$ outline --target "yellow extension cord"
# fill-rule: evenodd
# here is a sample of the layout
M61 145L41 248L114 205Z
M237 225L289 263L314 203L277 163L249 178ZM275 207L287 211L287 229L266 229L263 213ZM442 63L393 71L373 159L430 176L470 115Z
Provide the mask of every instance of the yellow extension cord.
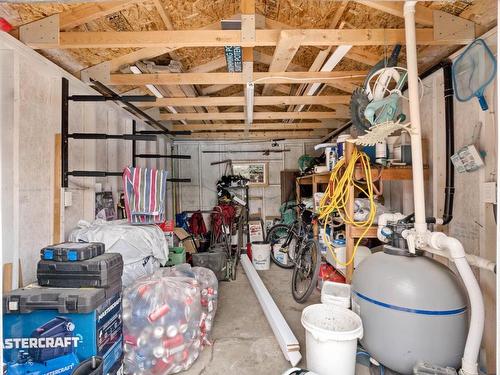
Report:
M376 214L376 207L373 192L372 178L369 158L365 153L361 152L355 148L348 165L345 165L345 157L337 162L330 176L330 182L320 202L319 209L319 220L324 222L323 228L324 230L323 239L336 263L341 266L346 267L354 261L359 244L373 224ZM352 256L347 262L343 262L338 259L332 246L326 236L326 232L329 216L334 214L334 211L338 213L346 225L351 225L360 228L366 228L356 242ZM347 209L347 204L349 197L349 188L353 186L358 189L368 197L370 204L370 211L366 221L356 222L350 215ZM358 162L360 163L366 179L367 189L358 184L355 178L355 169ZM343 166L345 169L342 174ZM333 191L330 190L333 186Z

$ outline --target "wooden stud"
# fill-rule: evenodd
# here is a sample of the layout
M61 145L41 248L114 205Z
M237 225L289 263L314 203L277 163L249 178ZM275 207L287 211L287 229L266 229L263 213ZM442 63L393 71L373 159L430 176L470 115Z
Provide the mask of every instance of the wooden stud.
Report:
M349 118L349 113L325 112L254 112L254 120L292 119L307 119L311 120L328 119L344 119ZM168 120L172 121L189 120L245 120L245 112L224 112L222 113L179 113L175 114L169 113L164 113L160 115L160 120Z
M376 64L382 59L381 57L362 48L354 49L354 48L349 51L345 57L352 60L368 65L374 66Z
M166 13L164 8L160 0L153 0L153 3L164 24L166 29L168 30L172 30L175 28L174 27L170 18Z
M221 85L228 84L246 84L247 81L242 73L156 73L152 74L111 74L109 85L140 85L153 84L168 85L191 84L217 84ZM294 83L294 79L306 80L311 83L316 82L324 82L328 83L335 82L362 82L368 71L336 71L334 72L257 72L253 73L254 81L257 84L274 83Z
M295 139L319 139L324 132L318 131L309 130L305 131L268 131L270 132L262 131L251 131L247 132L243 131L235 132L200 132L192 133L191 135L179 136L175 139L183 140L181 139L198 139L203 140L210 139L214 140L218 139L223 140L227 139L238 140L266 139L270 140L278 138Z
M4 263L3 266L3 281L2 285L3 289L3 293L7 293L11 291L12 291L13 285L12 280L13 282L13 264L11 263Z
M292 60L299 48L301 43L305 36L299 32L287 30L280 31L279 39L274 52L271 63L269 67L269 72L286 72L288 66ZM268 95L270 90L268 85L265 84L261 95Z
M232 86L232 84L226 84L222 85L212 85L201 89L201 95L203 96L207 96L213 94L214 94L220 91L228 88Z
M54 40L29 40L26 44L36 49L58 48L62 49L73 48L119 48L140 47L157 48L218 47L234 45L239 45L243 47L266 46L274 46L278 43L280 30L256 30L256 42L246 41L241 41L241 32L232 30L175 30L173 31L147 31L107 32L59 32L59 43ZM405 43L405 33L403 29L306 29L295 31L304 35L302 45L313 46L338 45L356 45L360 46L373 45L383 45L401 43ZM432 28L416 30L417 45L435 45L468 44L472 39L451 36L444 39L435 40Z
M200 96L196 98L186 98L178 97L160 98L150 103L146 102L134 103L139 107L161 107L172 106L176 107L195 106L242 106L246 105L244 96L218 97L212 97ZM300 104L323 105L332 105L349 104L351 97L347 95L339 95L335 96L256 96L254 105L258 106L271 105L291 105Z

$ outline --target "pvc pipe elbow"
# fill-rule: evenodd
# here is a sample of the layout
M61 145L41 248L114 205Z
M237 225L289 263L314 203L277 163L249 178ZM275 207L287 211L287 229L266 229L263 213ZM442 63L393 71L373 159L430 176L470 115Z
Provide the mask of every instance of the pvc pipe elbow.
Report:
M465 252L462 244L456 239L452 237L449 237L443 233L439 232L434 232L430 234L429 242L432 247L442 250L446 250L450 253L450 258L454 260L461 258L465 258Z

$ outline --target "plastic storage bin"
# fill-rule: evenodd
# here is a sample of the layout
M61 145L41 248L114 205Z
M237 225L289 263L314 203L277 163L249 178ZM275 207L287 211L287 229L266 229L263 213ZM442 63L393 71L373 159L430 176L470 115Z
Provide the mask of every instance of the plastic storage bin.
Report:
M79 363L93 356L103 357L103 373L105 374L121 360L122 348L121 290L108 299L106 289L88 288L46 288L34 285L5 294L3 298L3 333L4 337L3 358L7 374L47 374L70 375Z
M196 253L192 254L193 266L202 267L210 269L214 272L218 280L222 280L226 279L226 269L227 255L225 251L213 251L215 252Z
M324 304L329 304L338 306L346 308L350 308L351 285L329 281L324 281L321 291L321 302Z

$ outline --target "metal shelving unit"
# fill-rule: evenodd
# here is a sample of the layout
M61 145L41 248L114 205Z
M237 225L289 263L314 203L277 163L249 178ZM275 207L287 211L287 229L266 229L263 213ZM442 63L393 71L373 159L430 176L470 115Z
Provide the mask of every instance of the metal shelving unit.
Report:
M69 90L69 82L66 78L62 78L61 121L61 186L67 189L69 176L78 177L97 177L122 176L122 171L107 171L69 170L69 139L84 140L104 140L108 139L127 140L132 141L132 165L135 166L136 162L136 158L166 158L191 159L191 155L136 154L136 141L156 141L158 135L171 136L181 134L186 134L191 132L171 132L162 124L155 120L130 102L152 102L157 99L152 96L120 96L99 82L93 80L92 87L103 95L70 95ZM114 101L119 102L124 105L124 109L128 111L156 130L150 131L136 131L136 121L133 120L133 129L132 134L79 133L69 133L69 101L80 102L97 102ZM170 178L166 181L173 182L191 182L191 179Z

